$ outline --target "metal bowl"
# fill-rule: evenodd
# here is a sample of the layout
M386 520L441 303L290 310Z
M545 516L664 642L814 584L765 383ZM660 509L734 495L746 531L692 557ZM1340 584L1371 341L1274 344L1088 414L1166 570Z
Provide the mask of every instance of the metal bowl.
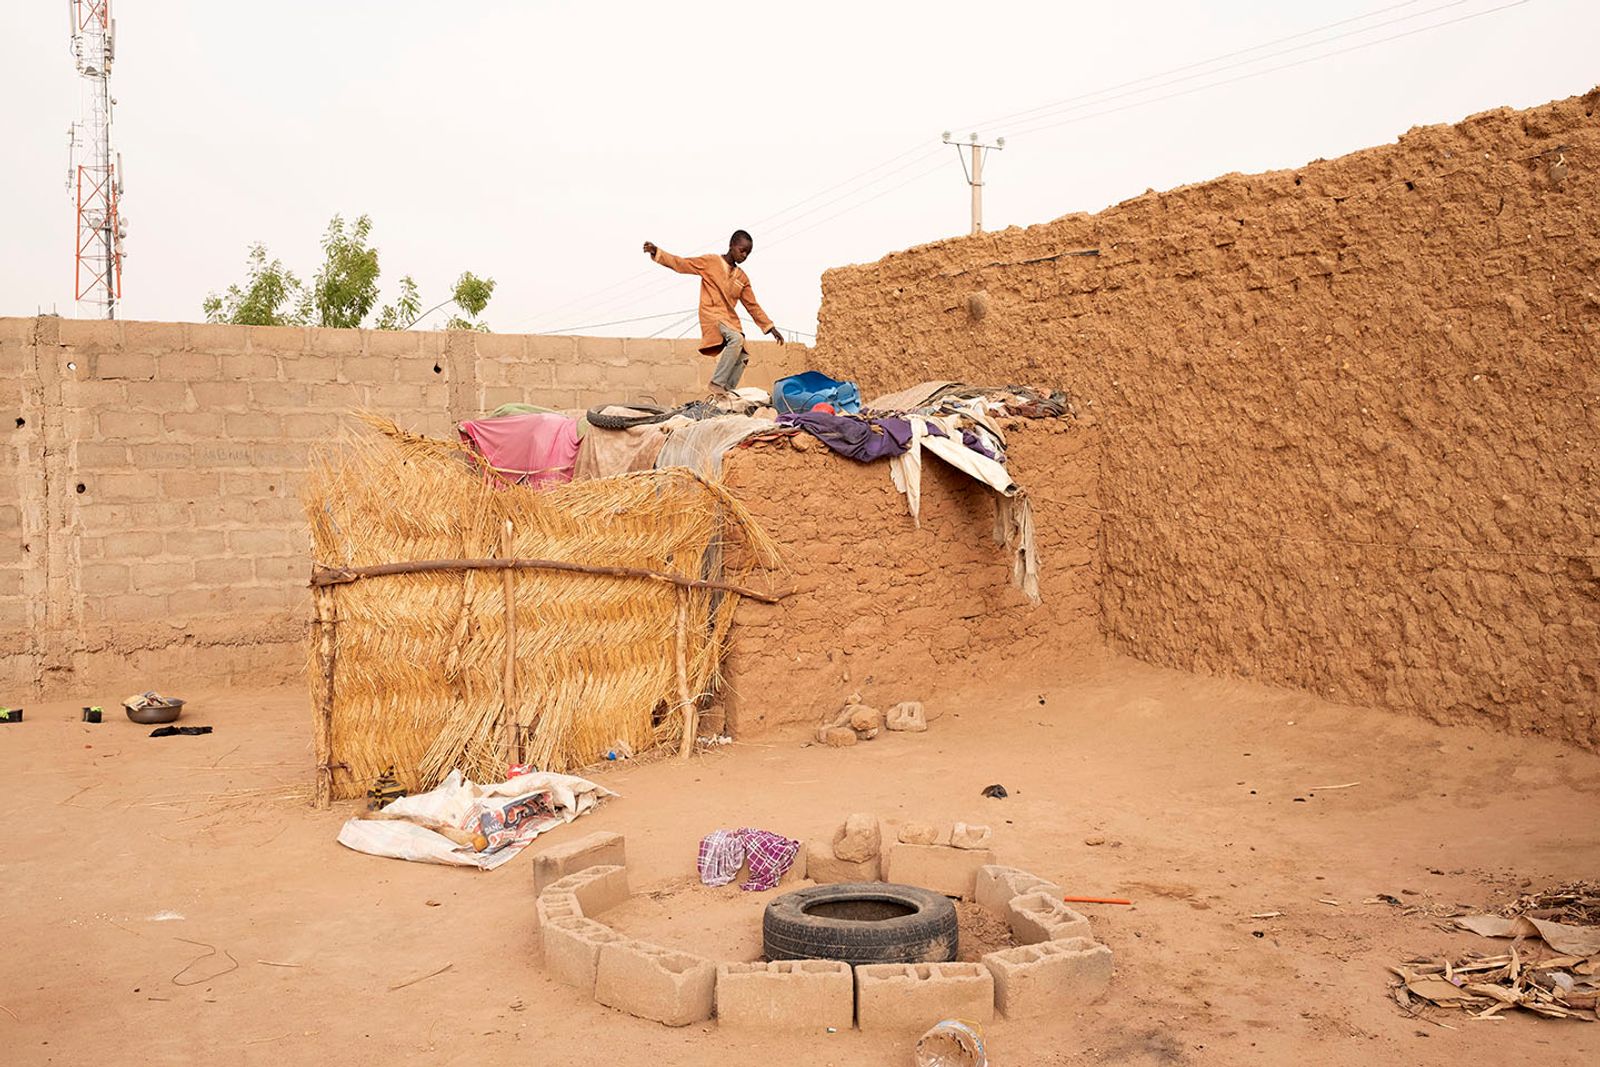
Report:
M171 723L179 718L185 701L181 699L173 699L163 704L151 704L137 709L124 705L128 718L136 723L149 725Z

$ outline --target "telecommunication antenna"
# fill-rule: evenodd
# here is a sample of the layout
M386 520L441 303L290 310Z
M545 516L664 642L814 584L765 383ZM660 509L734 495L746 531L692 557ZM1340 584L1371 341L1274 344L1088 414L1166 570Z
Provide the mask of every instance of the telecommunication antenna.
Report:
M66 183L76 202L75 270L75 298L80 317L113 318L122 295L121 279L126 223L119 212L123 181L120 153L113 154L111 139L112 110L116 103L109 90L109 79L115 56L115 22L110 13L111 0L68 0L71 23L71 46L82 89L79 120L69 127L69 169Z
M982 233L982 191L983 187L982 170L984 158L989 150L1004 150L1005 137L998 137L993 145L980 143L976 133L971 133L967 144L952 140L951 133L947 131L942 134L943 143L956 147L958 156L961 160L964 173L971 188L971 234ZM962 149L970 149L971 164L969 169L966 158L962 153Z

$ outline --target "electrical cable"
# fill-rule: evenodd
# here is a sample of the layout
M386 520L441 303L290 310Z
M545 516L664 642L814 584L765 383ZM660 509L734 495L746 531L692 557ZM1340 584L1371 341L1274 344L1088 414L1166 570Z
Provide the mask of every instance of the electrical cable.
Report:
M1406 0L1400 3L1394 4L1255 45L1214 56L1061 100L1016 112L1009 113L981 122L960 125L958 129L990 127L1070 103L1095 97L1171 75L1202 67L1319 33L1423 2L1423 0Z
M682 313L681 309L671 312L661 313L605 322L589 323L545 331L538 331L538 333L560 335L580 330L605 327L644 321L678 315Z
M1023 125L1055 115L1141 94L1269 61L1276 58L1369 33L1396 24L1433 14L1468 3L1471 0L1448 0L1448 2L1424 10L1276 51L1175 78L1109 95L1089 94L1100 98L1079 103L1061 102L1062 106L1048 105L1021 114L1037 113Z
M1349 46L1288 63L1189 88L1178 92L1122 105L1118 107L1035 126L1027 126L1011 134L1012 137L1022 136L1163 101L1297 67L1467 21L1527 4L1532 0L1515 0L1497 6L1362 43Z

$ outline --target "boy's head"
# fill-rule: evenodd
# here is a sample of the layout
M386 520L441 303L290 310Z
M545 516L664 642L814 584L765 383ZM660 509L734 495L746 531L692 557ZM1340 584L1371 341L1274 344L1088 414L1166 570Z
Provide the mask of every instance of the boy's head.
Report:
M742 263L753 252L753 239L749 233L742 229L735 230L729 240L728 256L735 264Z

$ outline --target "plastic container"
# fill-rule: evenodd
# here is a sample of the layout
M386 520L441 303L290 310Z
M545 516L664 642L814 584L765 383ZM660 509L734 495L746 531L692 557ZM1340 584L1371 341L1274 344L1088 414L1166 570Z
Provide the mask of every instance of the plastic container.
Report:
M919 1037L915 1050L915 1064L919 1067L987 1067L988 1060L981 1030L977 1024L961 1020L943 1020Z
M103 720L103 708L96 706L86 706L82 708L82 722L92 724L100 724Z

